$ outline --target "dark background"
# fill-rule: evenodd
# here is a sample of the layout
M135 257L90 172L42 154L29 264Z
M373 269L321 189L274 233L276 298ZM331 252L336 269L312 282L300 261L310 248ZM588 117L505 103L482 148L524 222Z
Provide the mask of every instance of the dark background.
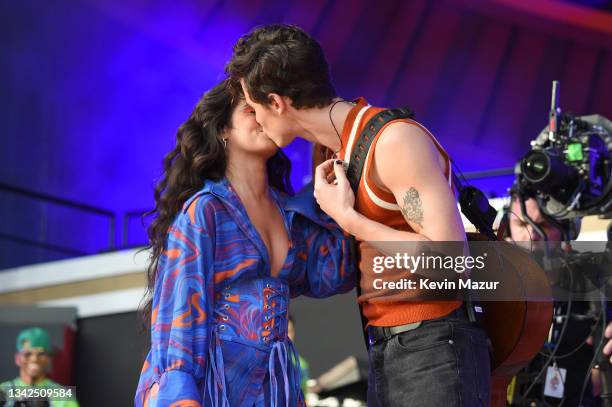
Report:
M6 240L5 235L60 245L64 248L90 253L109 249L109 222L113 216L128 229L124 239L119 224L112 233L116 245L143 244L144 234L138 218L128 214L153 207L152 186L161 173L161 159L173 146L176 129L186 119L202 93L221 79L234 42L255 25L276 22L295 23L319 39L326 53L339 94L348 99L363 95L374 105L411 106L419 119L437 136L463 172L512 166L529 149L529 143L547 123L552 79L561 80L561 107L578 114L599 113L612 118L612 15L609 1L411 0L321 0L299 1L261 0L139 0L58 0L51 2L26 0L0 2L0 118L3 146L0 150L0 182L92 205L110 211L111 217L9 193L0 185L0 268L67 256L56 249L34 249L22 241ZM287 149L294 166L292 181L297 189L310 178L310 145L299 140ZM475 182L491 195L504 194L513 178L497 177Z
M153 207L152 188L161 171L161 158L173 147L176 129L188 116L202 93L221 79L223 67L237 38L257 24L287 22L301 26L321 42L329 61L338 93L348 99L363 95L374 105L411 106L419 119L437 136L463 172L510 167L529 149L529 143L547 123L552 79L561 80L561 107L577 114L599 113L612 119L612 18L610 1L410 0L321 0L299 1L263 0L129 0L59 0L51 1L0 1L0 200L0 269L144 243L143 229L134 213ZM75 379L82 406L130 406L148 340L135 313L117 315L82 319L78 323ZM298 300L292 305L297 324L297 346L316 376L351 354L365 355L353 293L324 301ZM294 166L292 181L296 189L310 178L310 146L300 140L286 150ZM513 179L507 176L476 181L490 196L504 194ZM21 188L97 207L85 209L13 192L6 186ZM125 237L120 227L124 220L127 226Z

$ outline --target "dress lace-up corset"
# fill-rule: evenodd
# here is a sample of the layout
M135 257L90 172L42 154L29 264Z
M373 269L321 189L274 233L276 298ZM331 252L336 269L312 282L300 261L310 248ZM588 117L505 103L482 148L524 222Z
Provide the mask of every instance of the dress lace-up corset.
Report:
M217 295L214 311L217 325L217 332L221 339L243 342L256 343L265 347L271 346L275 341L287 341L288 322L289 288L286 283L277 278L259 278L240 279L224 287Z

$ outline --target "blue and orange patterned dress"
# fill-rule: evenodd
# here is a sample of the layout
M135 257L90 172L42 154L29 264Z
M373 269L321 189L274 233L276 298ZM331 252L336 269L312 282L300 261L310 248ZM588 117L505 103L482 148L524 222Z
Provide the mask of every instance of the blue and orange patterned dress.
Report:
M344 234L316 207L309 191L290 198L272 189L271 194L281 210L290 238L288 255L278 277L271 277L268 250L248 217L245 209L228 181L224 179L218 182L207 181L202 189L186 202L169 231L167 247L160 258L153 296L151 328L151 349L143 366L135 398L135 406L303 406L297 353L287 334L289 299L299 295L324 297L351 290L355 285L350 243Z

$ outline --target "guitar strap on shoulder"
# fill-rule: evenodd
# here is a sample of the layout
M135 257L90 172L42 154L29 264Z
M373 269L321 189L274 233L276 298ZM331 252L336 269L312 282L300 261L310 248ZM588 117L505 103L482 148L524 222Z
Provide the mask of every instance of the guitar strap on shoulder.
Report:
M377 135L384 126L392 121L400 119L414 119L415 115L411 109L407 107L382 110L368 121L356 141L351 153L349 164L347 171L347 177L354 193L357 195L358 188L360 183L368 153L373 142ZM469 292L465 299L466 305L466 309L470 322L478 324L480 318L477 314L482 313L482 308L471 300ZM369 345L366 330L367 320L360 305L359 307L366 347ZM357 273L358 277L356 286L357 296L361 296L360 279L360 271L357 265ZM353 237L352 245L356 260L359 253ZM461 183L456 183L457 187L461 189Z
M357 194L358 187L361 179L367 155L373 141L381 129L388 123L394 120L401 119L414 119L414 114L410 108L400 108L388 109L380 112L370 119L358 137L352 152L347 173L347 177L355 194Z
M410 108L396 108L382 111L378 113L368 121L357 139L350 158L349 166L347 170L347 177L354 193L356 195L363 171L367 155L373 141L381 129L388 123L394 120L401 119L410 119L414 118L414 114ZM356 288L356 292L358 299L361 295L359 261L359 252L354 237L351 237L352 241L351 244L356 264L357 281ZM359 304L359 308L366 348L370 347L366 330L367 320L364 316L362 306Z

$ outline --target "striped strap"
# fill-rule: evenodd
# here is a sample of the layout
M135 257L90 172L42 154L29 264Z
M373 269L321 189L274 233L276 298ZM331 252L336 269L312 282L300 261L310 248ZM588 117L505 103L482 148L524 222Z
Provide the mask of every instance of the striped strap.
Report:
M382 111L378 113L367 122L352 150L350 156L345 159L350 162L347 172L347 177L355 194L357 194L357 190L360 182L367 155L373 141L378 133L384 125L393 120L402 119L414 119L414 114L410 108L396 108Z

